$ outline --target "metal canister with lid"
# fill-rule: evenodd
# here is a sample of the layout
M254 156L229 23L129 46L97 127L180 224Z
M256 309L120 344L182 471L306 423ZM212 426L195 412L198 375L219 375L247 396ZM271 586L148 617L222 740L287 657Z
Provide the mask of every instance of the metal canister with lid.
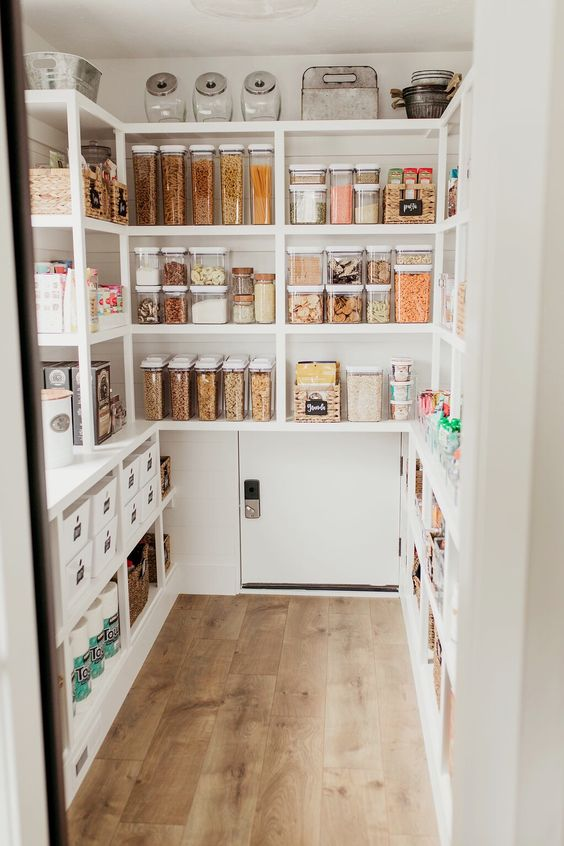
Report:
M149 77L146 82L145 93L145 111L149 122L165 122L184 121L186 117L186 105L185 101L178 92L178 78L173 74L162 71Z
M209 72L199 75L195 82L192 101L195 120L201 122L219 121L226 122L231 120L232 112L232 98L227 79L224 75L216 72Z

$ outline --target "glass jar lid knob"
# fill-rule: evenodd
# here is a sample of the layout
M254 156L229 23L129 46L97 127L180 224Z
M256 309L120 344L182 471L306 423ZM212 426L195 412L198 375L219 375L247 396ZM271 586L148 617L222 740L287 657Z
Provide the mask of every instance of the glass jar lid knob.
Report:
M170 73L162 72L153 75L146 80L146 91L153 96L164 96L172 93L177 90L178 82L177 77Z
M225 76L219 73L213 72L209 72L200 75L196 80L195 85L196 90L201 94L207 96L219 95L224 92L227 86L227 80Z
M264 71L256 71L247 75L244 81L244 87L249 93L258 94L262 94L270 92L276 87L276 77L271 73Z

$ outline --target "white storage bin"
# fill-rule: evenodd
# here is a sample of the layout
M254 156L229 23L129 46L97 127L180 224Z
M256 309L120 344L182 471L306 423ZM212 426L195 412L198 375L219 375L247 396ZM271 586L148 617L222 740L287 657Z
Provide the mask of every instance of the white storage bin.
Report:
M139 481L139 456L135 454L126 459L121 474L121 485L122 499L124 503L129 502L139 490L140 486Z
M89 523L90 501L86 498L82 498L63 512L63 517L61 547L61 561L65 564L71 560L87 543L89 535Z
M118 519L116 515L110 523L97 534L94 540L94 550L92 564L92 574L93 578L98 576L115 555L117 547L117 529Z
M155 509L157 505L158 497L158 491L160 483L160 479L155 478L143 487L140 495L141 497L141 518L144 523Z
M92 567L92 550L93 544L90 540L83 549L66 566L66 601L69 606L72 605L90 583Z
M160 467L157 445L156 443L137 451L139 458L139 488L143 488L147 483L156 474Z
M105 525L115 516L116 508L117 478L108 476L103 479L89 491L89 495L91 503L90 519L91 535L96 536Z
M124 537L128 537L142 522L141 496L141 492L138 492L129 502L124 505L123 512L123 517Z

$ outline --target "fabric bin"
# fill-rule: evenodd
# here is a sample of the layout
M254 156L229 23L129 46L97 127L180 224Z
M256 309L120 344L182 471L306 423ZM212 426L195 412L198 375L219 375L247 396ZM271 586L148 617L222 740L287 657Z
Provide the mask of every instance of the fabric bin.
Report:
M90 540L83 549L66 566L65 571L66 593L66 602L70 607L90 583L92 567L92 554L93 544Z
M141 492L141 519L144 523L154 511L157 505L158 487L157 479L154 479L144 486Z
M109 476L103 479L89 491L88 495L91 503L90 518L91 532L92 536L96 536L105 525L114 517L116 510L117 478Z
M137 450L139 457L139 485L142 489L147 483L157 472L159 466L158 451L157 444L155 443Z
M123 502L127 503L136 495L140 488L139 477L139 455L131 455L124 463L120 478L122 497Z
M141 493L139 492L123 507L123 517L124 537L128 537L142 522Z
M84 547L88 540L89 532L90 501L86 498L81 498L78 502L66 509L63 513L61 544L61 550L60 555L62 563L67 563Z
M92 563L92 575L94 578L100 574L115 555L117 546L117 529L118 519L116 515L110 523L101 530L96 536L94 540L94 549Z

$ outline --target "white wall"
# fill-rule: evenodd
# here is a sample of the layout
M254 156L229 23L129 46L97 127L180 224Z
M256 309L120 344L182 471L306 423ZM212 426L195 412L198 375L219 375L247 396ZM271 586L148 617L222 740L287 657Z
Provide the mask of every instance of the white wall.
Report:
M33 29L27 23L22 23L22 31L24 52L45 51L51 51L56 49L53 45L48 42L45 38Z

